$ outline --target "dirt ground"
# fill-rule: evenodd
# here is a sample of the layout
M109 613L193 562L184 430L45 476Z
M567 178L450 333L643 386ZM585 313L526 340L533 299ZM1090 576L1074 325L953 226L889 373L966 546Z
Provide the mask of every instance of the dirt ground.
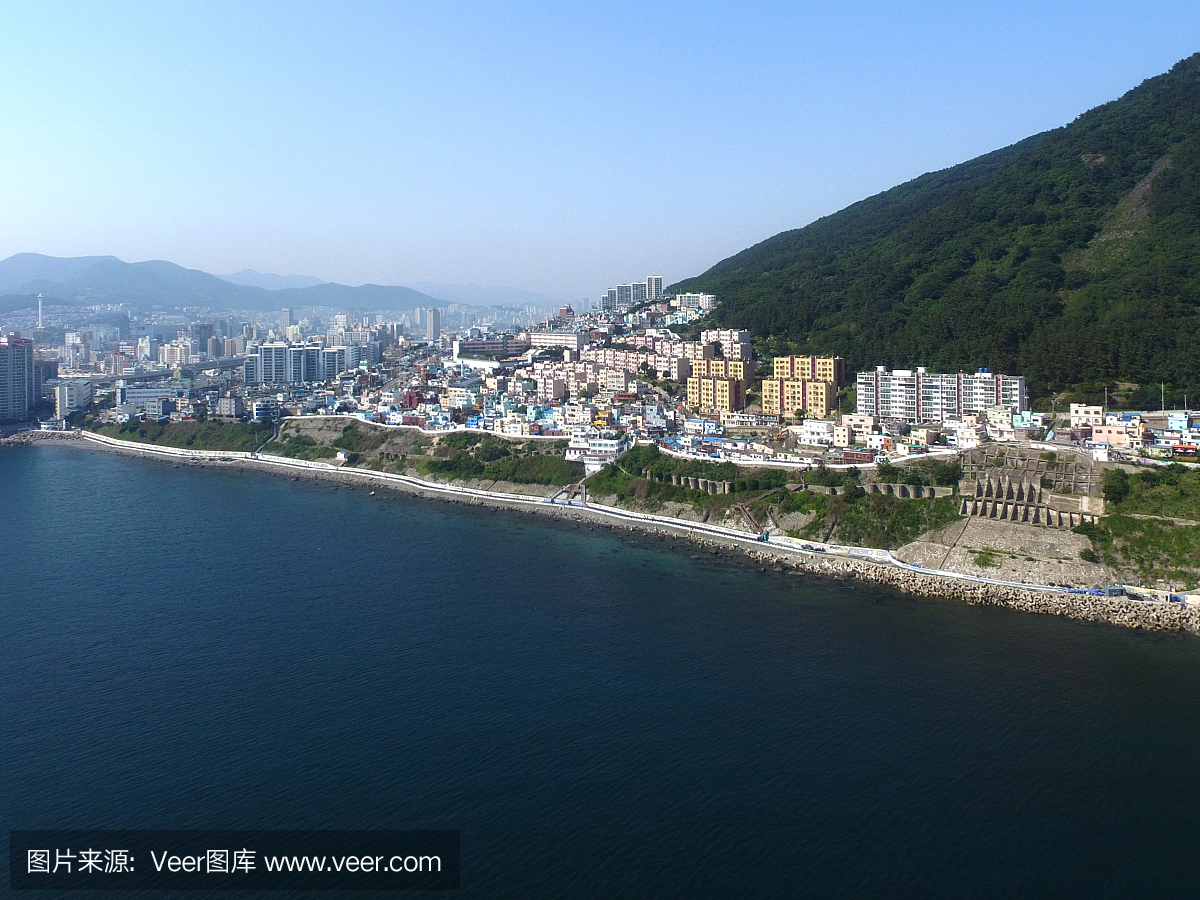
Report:
M1103 565L1083 561L1079 556L1080 551L1091 547L1089 539L1065 529L1056 529L973 518L968 518L906 545L895 551L896 556L905 561L929 567L1020 582L1075 586L1102 586L1112 575ZM998 565L984 568L977 563L978 551L992 551L987 555Z

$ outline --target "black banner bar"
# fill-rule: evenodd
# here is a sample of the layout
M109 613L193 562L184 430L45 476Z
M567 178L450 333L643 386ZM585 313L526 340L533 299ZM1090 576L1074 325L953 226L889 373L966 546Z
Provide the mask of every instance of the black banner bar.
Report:
M365 890L458 889L460 838L459 831L315 830L14 830L10 832L10 890Z

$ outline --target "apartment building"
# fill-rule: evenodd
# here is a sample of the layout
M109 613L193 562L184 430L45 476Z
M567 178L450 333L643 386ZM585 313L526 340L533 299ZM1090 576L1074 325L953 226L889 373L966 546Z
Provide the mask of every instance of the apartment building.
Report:
M683 293L675 295L674 304L678 309L694 309L704 312L710 311L716 308L718 301L715 295L703 293Z
M327 381L358 366L367 348L357 345L328 347L319 343L293 344L281 341L270 341L251 349L243 365L244 380L246 384L298 384Z
M723 356L727 359L748 361L753 359L753 347L749 331L733 329L712 329L701 332L700 340L701 344L719 344L722 348Z
M692 361L692 375L700 377L712 377L735 378L748 383L753 376L753 363L745 360L719 359L703 359Z
M832 442L834 447L845 448L853 447L856 442L856 438L858 434L853 426L843 422L834 426Z
M790 416L801 410L806 415L824 418L835 408L837 395L836 385L828 381L818 381L795 378L769 378L763 380L762 404L764 414Z
M532 348L548 348L561 347L576 351L582 350L587 345L587 335L582 332L566 331L545 331L543 332L531 332L521 337L527 337Z
M773 379L793 379L831 383L838 387L845 385L845 363L842 357L786 356L773 358Z
M722 411L735 411L743 409L745 405L745 393L743 380L735 378L694 375L687 380L687 399L689 407Z
M36 400L34 362L34 344L32 339L18 337L14 332L0 338L0 420L22 421L31 417Z
M873 372L860 373L857 377L857 410L859 414L908 422L940 422L950 419L960 419L965 415L985 415L990 407L1005 406L1015 413L1028 409L1026 383L1023 377L991 373L985 369L973 374L943 374L929 373L922 367L915 370L888 370L881 365Z

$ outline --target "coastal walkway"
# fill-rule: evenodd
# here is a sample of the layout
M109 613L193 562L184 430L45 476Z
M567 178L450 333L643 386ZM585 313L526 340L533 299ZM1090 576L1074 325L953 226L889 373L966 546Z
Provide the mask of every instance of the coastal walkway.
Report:
M638 512L563 496L564 491L549 498L449 485L403 475L249 452L206 451L164 447L121 440L84 431L77 433L83 440L135 455L215 462L242 461L289 471L355 478L400 486L422 493L474 499L481 502L529 508L550 506L575 510L656 531L662 529L692 537L706 537L746 549L766 549L800 557L836 558L889 567L919 575L958 582L1012 588L1028 591L1062 594L1101 595L1100 589L1063 588L1059 586L1007 581L920 566L902 561L887 550L804 540L778 535L753 535L727 527ZM1176 596L1130 586L1126 593L1147 599L1166 600ZM1190 603L1200 603L1200 597L1193 594L1186 599Z

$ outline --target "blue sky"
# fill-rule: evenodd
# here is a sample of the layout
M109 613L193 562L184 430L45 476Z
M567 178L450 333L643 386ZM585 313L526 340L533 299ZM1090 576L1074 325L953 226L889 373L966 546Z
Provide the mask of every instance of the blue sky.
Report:
M128 260L163 258L216 273L251 268L357 283L437 282L512 285L564 299L596 298L607 285L656 273L676 281L781 230L798 227L868 195L1059 125L1200 50L1200 3L963 3L429 4L40 4L0 9L0 256L27 250L55 255L114 254Z

